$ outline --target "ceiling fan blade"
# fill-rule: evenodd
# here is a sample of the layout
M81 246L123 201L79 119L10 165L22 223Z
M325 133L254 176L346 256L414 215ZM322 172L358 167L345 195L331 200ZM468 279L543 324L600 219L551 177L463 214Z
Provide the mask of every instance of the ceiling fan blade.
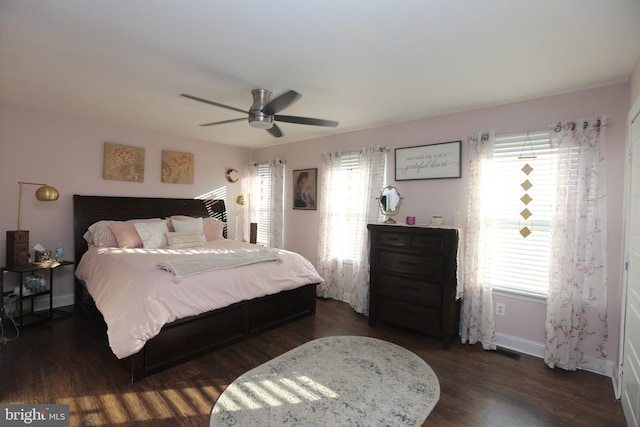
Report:
M266 129L271 135L277 138L283 136L283 134L279 127L274 123L272 127L268 129Z
M222 124L237 122L242 121L247 121L247 118L236 118L238 119L233 119L215 122L200 124L200 126L210 126Z
M275 115L273 120L284 122L300 124L309 125L331 127L337 127L340 122L329 120L320 119L314 118L304 117L281 115Z
M181 96L212 105L223 108L227 109L246 114L248 114L248 111L247 111L237 108L212 101L201 98L186 94L180 94L180 96Z
M290 90L275 98L265 105L262 110L265 114L269 115L273 115L286 108L293 103L299 99L302 95L300 93Z

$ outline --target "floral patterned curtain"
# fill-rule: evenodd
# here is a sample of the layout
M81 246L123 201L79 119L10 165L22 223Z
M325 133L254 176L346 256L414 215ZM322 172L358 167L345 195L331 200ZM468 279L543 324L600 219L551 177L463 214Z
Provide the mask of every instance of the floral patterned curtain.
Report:
M550 142L552 150L557 151L557 163L555 167L556 194L553 209L550 278L545 329L545 362L548 366L574 370L579 367L605 371L607 347L607 325L606 296L607 290L606 223L605 119L601 117L594 120L575 123L561 121L552 132Z
M369 249L367 223L377 221L379 211L376 199L384 186L384 176L386 156L386 149L378 147L367 147L358 153L358 171L348 172L342 168L341 153L326 153L323 157L322 172L320 186L320 225L318 271L326 282L324 289L319 290L320 296L348 301L354 310L368 315L369 301ZM346 223L350 230L358 230L351 245L340 245L340 240L345 234L341 230ZM346 247L351 248L347 254Z
M491 257L492 215L491 217L492 201L486 197L491 193L491 185L493 181L493 170L492 165L494 142L494 132L489 132L473 134L470 144L468 216L465 231L465 244L462 311L460 322L460 333L462 343L474 344L480 342L485 350L496 350L496 344L492 298L492 289L490 273Z

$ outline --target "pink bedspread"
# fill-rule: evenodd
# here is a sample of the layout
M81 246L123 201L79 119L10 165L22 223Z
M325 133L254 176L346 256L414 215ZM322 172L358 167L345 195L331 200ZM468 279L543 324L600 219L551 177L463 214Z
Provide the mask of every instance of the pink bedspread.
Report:
M240 267L209 272L185 278L178 284L174 283L172 274L156 266L161 259L172 259L210 252L231 250L238 251L255 249L256 245L230 240L215 240L202 247L187 249L140 249L92 248L84 254L76 271L77 278L83 281L103 316L108 328L107 334L112 351L120 359L136 353L143 347L146 341L156 336L164 325L177 319L224 307L234 303L276 293L309 284L324 282L310 262L299 254L282 250L277 250L283 262L263 262Z

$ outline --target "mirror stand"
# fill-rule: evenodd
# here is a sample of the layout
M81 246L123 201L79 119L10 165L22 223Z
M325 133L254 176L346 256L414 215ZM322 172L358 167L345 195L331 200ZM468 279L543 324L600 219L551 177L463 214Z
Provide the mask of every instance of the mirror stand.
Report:
M384 214L386 217L385 221L383 221L383 223L388 224L396 224L397 222L396 220L391 217L395 214Z
M379 198L377 198L381 212L386 218L383 223L388 224L397 224L396 220L393 219L393 215L399 214L398 213L403 199L400 195L396 188L391 186L388 186L383 189Z

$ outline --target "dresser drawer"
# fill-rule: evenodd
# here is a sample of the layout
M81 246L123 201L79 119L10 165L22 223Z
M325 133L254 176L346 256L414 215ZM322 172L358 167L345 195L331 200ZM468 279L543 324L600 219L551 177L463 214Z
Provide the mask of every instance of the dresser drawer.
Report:
M429 257L384 251L380 251L379 256L380 269L385 272L396 273L414 276L418 279L423 280L428 280L436 282L442 281L444 273L443 259L438 257Z
M409 236L405 233L401 233L388 231L386 232L380 232L378 236L379 236L379 245L384 246L397 247L401 248L405 248L409 247Z
M411 242L410 246L412 249L416 249L424 253L435 254L443 255L444 251L444 238L440 235L436 235L416 234L411 237Z
M437 336L441 335L441 311L439 310L392 299L388 299L379 305L377 316L379 320L402 327Z
M377 291L380 295L423 305L435 307L440 307L442 303L442 285L395 276L384 274L379 274L377 284Z

